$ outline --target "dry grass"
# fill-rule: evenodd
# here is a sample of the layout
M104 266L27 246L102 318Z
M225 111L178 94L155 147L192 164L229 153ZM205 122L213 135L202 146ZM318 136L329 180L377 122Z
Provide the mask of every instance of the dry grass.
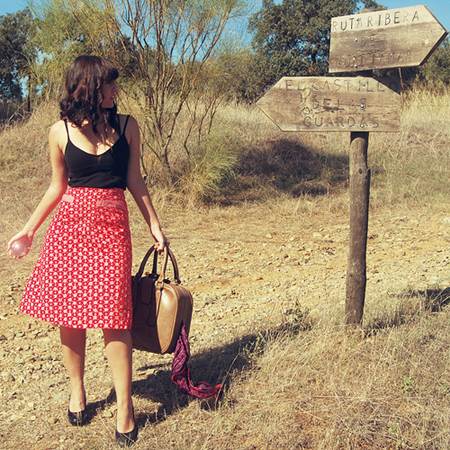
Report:
M241 194L236 196L237 201L244 199L266 200L268 196L277 196L281 191L295 196L303 194L315 195L339 191L346 187L348 159L349 133L280 133L271 122L254 108L229 107L221 111L216 123L241 141L241 164L235 168L236 178L227 186L226 195L230 192ZM450 153L448 149L450 130L448 123L450 116L450 91L438 94L417 90L403 96L402 117L402 127L400 133L370 133L369 165L372 169L372 205L384 204L394 205L399 202L406 202L412 205L423 204L430 201L445 201L450 193ZM257 192L262 183L262 190Z
M182 419L160 423L157 432L144 438L141 448L212 449L298 449L303 448L326 449L444 449L450 446L449 424L450 408L448 401L450 390L449 378L448 329L449 312L440 316L420 315L408 312L404 321L378 321L378 333L347 333L332 321L339 322L338 315L295 333L295 327L256 334L249 339L253 347L249 355L248 368L244 375L238 373L229 380L230 387L220 405L206 413L207 407L196 404L184 409Z
M278 449L447 449L450 445L449 420L450 369L448 323L450 316L448 309L439 314L425 311L426 296L401 300L392 308L392 299L382 298L376 310L369 310L367 324L362 330L346 331L340 326L341 312L336 308L328 316L314 315L299 307L291 308L281 325L268 329L262 325L249 333L193 359L193 372L201 373L203 379L224 379L226 387L223 397L218 401L189 402L182 396L171 398L169 410L149 416L135 448L241 450ZM105 422L105 434L90 441L90 449L108 449L110 426ZM145 409L146 399L136 391L137 403ZM154 387L162 380L154 376L151 382Z
M347 180L349 133L283 133L254 107L228 105L220 109L216 117L211 136L198 151L197 161L189 172L181 179L177 190L158 187L158 162L150 155L144 156L154 194L181 205L199 206L214 203L226 205L252 201L266 201L284 194L296 197L306 195L315 196L345 191ZM400 133L372 133L370 137L369 165L372 169L372 207L381 204L394 205L399 202L422 204L431 201L446 201L450 192L450 153L448 147L450 132L448 125L450 114L450 92L435 94L425 91L416 90L403 97L402 128ZM26 123L7 129L1 133L0 148L0 167L6 187L10 181L14 184L14 199L25 190L43 193L45 182L50 176L47 151L47 130L57 117L56 105L50 104L39 107ZM129 111L139 119L139 113L128 100ZM4 195L10 196L12 189L5 189Z

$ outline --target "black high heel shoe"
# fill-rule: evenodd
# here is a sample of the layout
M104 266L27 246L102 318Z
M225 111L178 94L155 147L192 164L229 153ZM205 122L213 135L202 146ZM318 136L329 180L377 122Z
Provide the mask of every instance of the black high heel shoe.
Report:
M81 411L77 412L71 412L68 407L67 414L68 420L71 425L76 426L81 426L85 425L88 421L88 415L87 410L86 408Z
M67 413L67 417L70 424L74 426L81 426L85 425L88 421L88 417L87 408L86 406L82 411L72 412L70 410L68 406ZM86 399L86 395L85 393L85 397ZM69 398L69 402L70 404L70 400Z
M122 447L129 447L133 445L137 440L138 432L138 427L135 419L134 412L134 407L132 407L133 416L134 422L134 427L131 431L123 433L119 432L116 427L115 432L115 439L119 446Z

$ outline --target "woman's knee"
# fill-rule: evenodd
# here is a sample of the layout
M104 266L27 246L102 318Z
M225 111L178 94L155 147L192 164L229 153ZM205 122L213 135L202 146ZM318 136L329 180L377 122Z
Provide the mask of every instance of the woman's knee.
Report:
M131 335L129 330L115 329L103 329L103 333L105 344L105 345L109 343L109 342L116 341L122 342L126 344L130 344L131 342Z
M60 327L60 336L62 344L69 344L75 342L81 342L85 341L86 337L86 329L78 329L61 326Z

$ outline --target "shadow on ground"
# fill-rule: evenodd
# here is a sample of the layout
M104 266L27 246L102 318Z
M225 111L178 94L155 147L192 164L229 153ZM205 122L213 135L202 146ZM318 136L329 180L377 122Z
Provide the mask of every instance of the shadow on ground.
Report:
M450 304L450 287L443 289L410 290L409 290L400 294L402 297L411 298L416 298L421 300L423 308L428 311L435 312L439 312L443 310L443 308Z
M450 304L450 287L442 289L435 289L417 290L411 289L394 295L401 299L415 299L419 300L419 307L412 305L401 305L393 312L383 314L371 320L364 328L365 336L371 336L376 334L382 330L394 328L398 327L404 324L410 323L415 320L422 311L437 312L441 311Z
M332 188L347 182L348 176L348 155L342 155L338 156L331 153L323 152L308 147L297 140L288 138L278 138L264 142L257 146L250 147L243 151L233 176L224 180L219 193L210 198L210 203L215 203L224 206L240 203L244 201L257 201L266 199L268 195L276 195L281 192L297 197L303 195L318 196L328 194Z
M179 391L170 380L171 369L170 364L152 364L136 370L159 369L143 380L135 381L132 386L133 394L159 404L158 409L138 414L136 418L137 423L142 427L147 423L159 423L176 411L187 406L192 401L200 401L202 409L213 410L224 400L223 392L227 391L232 380L236 375L243 376L247 370L251 368L254 358L264 352L267 344L274 337L287 334L293 336L303 331L307 332L312 326L312 322L306 315L301 322L286 321L280 325L263 332L245 335L230 343L207 351L198 355L192 355L189 364L193 381L196 385L200 381L206 381L212 384L223 383L223 388L219 397L206 400L196 400ZM115 402L115 395L113 389L106 399L89 405L90 409L97 413L111 403Z

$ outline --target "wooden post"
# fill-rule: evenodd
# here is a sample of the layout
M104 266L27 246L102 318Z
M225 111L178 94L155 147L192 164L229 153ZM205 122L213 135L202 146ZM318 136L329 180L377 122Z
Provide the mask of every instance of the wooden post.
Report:
M366 257L370 184L370 171L367 165L367 160L369 136L369 132L352 132L350 147L350 184L349 188L350 196L350 236L346 283L345 323L349 325L358 325L362 323L365 296L366 278Z

